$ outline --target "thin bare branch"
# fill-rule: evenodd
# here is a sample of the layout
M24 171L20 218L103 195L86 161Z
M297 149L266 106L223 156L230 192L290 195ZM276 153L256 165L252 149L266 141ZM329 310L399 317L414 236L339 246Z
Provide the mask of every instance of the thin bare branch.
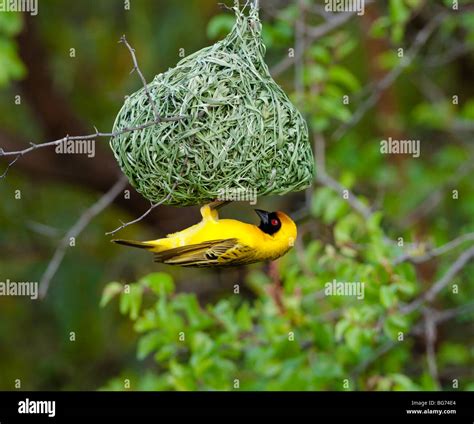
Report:
M397 265L403 262L409 261L415 263L421 263L429 260L433 258L444 254L452 250L468 241L474 241L474 231L460 236L443 245L436 248L431 249L426 253L422 255L418 256L407 253L402 255L394 260L392 264Z
M320 38L326 35L332 31L340 27L350 20L356 13L338 13L335 17L327 21L322 24L307 30L308 39L307 40L307 45L310 45ZM272 67L270 71L271 75L275 78L291 67L295 61L299 61L304 55L304 50L299 49L295 51L294 56L288 56L284 59Z
M135 49L131 47L127 40L125 35L122 35L118 43L124 43L129 51L132 58L133 66L132 72L135 71L137 72L142 82L146 95L151 106L153 110L154 116L156 121L160 122L161 118L151 94L148 85L140 68L135 54Z
M65 255L71 239L78 237L91 221L91 220L99 214L114 201L119 194L127 185L127 178L123 175L109 191L104 194L101 198L83 213L61 241L48 265L46 270L41 279L40 286L40 298L44 298L46 296L50 283L60 266Z
M7 166L4 172L0 175L0 179L5 178L8 173L9 169L20 159L21 155L19 153ZM4 152L3 149L0 149L0 155L1 157Z
M399 310L404 314L410 313L418 309L427 302L431 302L439 292L441 292L466 265L474 256L474 245L468 249L464 251L448 269L444 275L436 282L429 289L416 299L403 307Z
M472 53L473 47L467 44L460 42L456 43L442 53L435 56L429 57L425 60L425 66L434 68L435 67L445 66L447 64L455 60L464 55Z
M305 18L305 5L303 0L298 0L298 17L295 24L295 51L299 52L305 50L305 46L306 42L305 37L305 31L306 27ZM304 55L302 53L294 62L294 88L295 92L298 96L302 96L303 91Z
M408 215L403 218L398 220L398 227L404 229L412 226L420 219L432 211L443 199L443 192L455 187L459 182L473 171L474 167L474 158L472 158L467 160L439 187L431 191Z
M316 164L318 172L326 173L326 159L325 161L326 154L325 139L322 133L316 133L314 136L314 144L313 142L314 147Z
M142 82L151 107L153 108L155 119L149 122L133 127L127 127L117 131L111 132L99 132L96 128L94 133L83 135L73 136L67 135L59 139L51 141L36 144L30 142L30 146L24 149L15 151L6 151L0 148L0 157L16 156L8 165L4 173L0 175L0 179L4 178L7 174L9 169L23 156L37 149L41 148L54 147L69 141L88 140L99 138L113 138L125 133L139 131L163 122L175 122L189 117L180 115L169 117L162 117L157 112L156 106L153 100L145 79L138 65L134 49L130 45L123 35L119 42L124 43L130 52L134 66L133 70L136 70Z
M37 144L30 143L29 147L22 150L14 151L8 151L0 150L0 157L16 156L20 157L37 149L49 147L54 147L62 143L65 143L69 141L86 140L94 139L98 137L104 137L109 138L118 136L125 133L137 131L147 128L165 120L168 121L175 121L186 118L185 116L178 116L180 117L164 118L160 118L160 120L154 120L135 127L125 128L121 130L107 133L101 132L97 132L85 135L73 136L66 135L66 136L56 140Z
M129 226L139 222L141 221L152 212L155 208L164 203L171 198L172 195L174 190L177 186L178 185L178 181L176 181L171 188L168 194L160 201L156 203L151 203L151 204L150 208L137 218L131 221L124 223L123 222L120 226L115 229L111 231L106 233L106 235L113 235L119 231ZM186 164L186 161L183 163Z
M445 322L471 312L474 311L474 302L470 302L456 307L441 311L436 311L432 310L433 314L433 319L436 325L443 324ZM412 328L411 334L416 335L422 335L424 331L424 322L420 322Z
M354 369L352 375L358 376L380 357L382 356L393 348L399 345L399 342L390 340L380 346L365 360L357 365ZM470 303L444 311L433 311L433 321L436 326L442 323L474 310L474 302L470 302ZM422 334L424 327L424 322L420 322L419 324L415 325L408 335L413 336Z
M146 217L158 206L162 204L168 200L171 197L173 188L164 199L157 203L151 203L151 204L150 208L137 218L131 221L124 223L123 222L120 226L113 230L104 234L108 235L113 235L119 231L129 226L139 222L143 220Z
M433 32L441 22L446 13L442 12L437 15L427 23L423 29L418 33L412 45L408 50L405 56L400 60L399 64L395 67L376 83L375 87L370 96L360 105L352 116L351 120L341 125L332 135L332 139L338 141L349 130L353 127L358 124L361 119L365 116L366 112L374 106L380 98L383 92L391 86L402 73L404 69L410 65L420 50L428 40Z
M359 363L353 370L351 374L355 377L359 376L366 369L379 358L389 351L399 343L390 340L385 343L381 345L374 351L372 355L368 356L365 360Z
M323 185L328 187L341 194L341 196L346 189L347 191L347 200L344 196L344 198L352 208L358 212L367 220L371 218L374 212L367 206L362 202L349 190L343 186L337 181L324 172L319 171L317 175L317 181Z
M450 309L438 312L436 316L436 323L439 324L456 317L474 310L474 301Z
M439 376L438 369L436 361L436 355L435 346L437 335L437 330L436 323L434 318L433 311L429 308L424 308L424 316L425 338L425 345L428 367L429 372L433 381L439 386Z

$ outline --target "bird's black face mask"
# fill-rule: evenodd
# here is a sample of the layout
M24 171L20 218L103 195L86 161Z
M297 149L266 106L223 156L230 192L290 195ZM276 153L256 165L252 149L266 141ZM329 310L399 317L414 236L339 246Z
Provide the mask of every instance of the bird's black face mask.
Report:
M255 211L261 220L260 224L258 228L265 233L271 235L275 234L281 227L281 223L278 217L276 212L269 212L257 209Z

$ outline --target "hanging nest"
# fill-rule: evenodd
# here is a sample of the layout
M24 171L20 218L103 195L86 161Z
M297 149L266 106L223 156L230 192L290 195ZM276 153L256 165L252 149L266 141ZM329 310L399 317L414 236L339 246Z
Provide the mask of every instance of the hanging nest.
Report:
M261 38L261 26L257 9L251 7L247 15L235 6L236 23L226 38L183 59L173 68L155 77L148 88L160 117L181 117L175 121L163 121L140 130L124 133L112 138L110 144L118 163L134 188L152 203L166 200L163 204L183 206L206 203L232 190L250 190L260 196L282 194L304 189L311 184L314 174L314 160L308 137L306 122L284 92L271 77L264 60L265 48ZM115 121L113 132L145 125L156 119L144 87L127 98Z

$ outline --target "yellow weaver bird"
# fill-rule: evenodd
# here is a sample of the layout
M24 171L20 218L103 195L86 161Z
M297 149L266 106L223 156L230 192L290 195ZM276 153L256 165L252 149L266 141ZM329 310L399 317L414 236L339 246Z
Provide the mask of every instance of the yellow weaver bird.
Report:
M164 238L142 242L118 239L112 241L119 244L144 249L154 253L155 262L188 267L212 267L244 265L257 262L276 259L284 255L293 245L297 235L297 229L295 224L289 216L282 212L268 212L261 210L255 209L260 218L260 225L257 226L231 219L219 219L217 211L206 205L201 208L202 221L197 224L178 232L169 235Z

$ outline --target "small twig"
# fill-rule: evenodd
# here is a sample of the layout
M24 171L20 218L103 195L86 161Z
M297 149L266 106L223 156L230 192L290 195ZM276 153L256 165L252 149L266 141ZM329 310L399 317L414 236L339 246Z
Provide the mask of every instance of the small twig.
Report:
M355 377L357 377L374 362L379 358L392 349L397 343L391 340L381 345L375 350L373 354L369 356L363 361L358 364L353 370L351 374Z
M389 341L378 347L374 353L354 368L352 375L357 376L370 366L373 362L399 344L397 341ZM463 314L474 310L474 302L467 304L441 312L433 312L433 323L437 325ZM412 336L416 335L420 335L424 327L424 323L420 322L407 334Z
M316 133L314 136L314 146L316 165L318 173L326 173L326 166L325 161L326 153L325 140L324 136L320 133Z
M297 237L294 246L297 258L298 263L302 270L305 276L309 278L313 278L314 276L305 258L304 247L302 237Z
M122 176L109 191L104 194L101 198L82 214L76 222L70 229L61 241L48 265L48 266L40 281L40 298L44 298L46 296L50 283L60 266L65 255L71 238L77 238L95 216L99 214L112 203L122 190L126 187L127 181L126 177Z
M460 236L441 246L432 249L423 255L417 256L409 254L404 254L394 260L393 263L395 265L408 261L415 263L419 263L427 261L433 258L444 254L454 249L459 246L468 241L474 241L474 232L466 234Z
M36 144L30 142L30 147L16 151L5 151L0 148L0 157L17 156L14 160L10 162L5 171L0 177L0 179L4 178L7 175L8 171L18 159L32 151L40 148L53 147L63 143L67 143L68 141L85 140L94 139L98 137L113 138L125 133L138 131L163 122L172 122L187 118L186 116L176 116L174 117L161 117L150 122L147 122L138 126L129 128L128 127L118 131L108 133L98 132L86 135L74 136L70 136L68 135L60 139L52 141Z
M305 18L305 6L303 0L298 0L298 17L295 24L295 51L299 52L305 50L306 39L305 38L305 29L306 25ZM295 92L298 96L302 95L304 87L303 84L304 62L304 54L300 54L294 62L294 86Z
M151 203L151 205L148 210L143 213L142 215L135 219L131 221L124 223L123 222L120 226L113 230L104 234L109 235L113 235L119 231L129 226L139 222L141 221L152 212L155 208L169 200L172 195L174 190L176 187L178 182L176 181L167 196L165 197L160 201L156 203Z
M418 220L426 215L434 209L443 199L443 192L456 186L461 180L472 172L474 168L474 158L470 158L455 171L440 187L435 190L431 190L429 194L406 216L398 221L398 226L403 229L414 225Z
M157 113L157 109L142 73L138 65L134 50L123 35L119 42L124 43L130 51L134 65L133 69L137 71L143 83L144 88L152 108L153 108L155 119L140 125L133 127L127 127L117 131L105 133L103 132L99 132L95 127L95 133L84 135L72 136L66 135L66 136L56 140L36 144L30 142L30 146L22 150L14 151L5 151L0 147L0 157L16 156L14 160L9 163L4 173L0 175L0 179L4 178L7 174L8 171L14 164L18 160L23 156L39 148L53 147L69 141L86 140L94 139L99 137L106 138L113 138L125 133L139 131L163 122L175 122L189 117L180 115L169 117L162 117Z
M400 311L404 314L408 314L418 309L427 302L431 302L437 294L447 286L452 280L464 267L474 256L474 245L467 250L464 251L448 269L444 275L425 292L415 300L401 308Z
M426 67L438 67L446 65L450 62L455 60L460 57L473 51L473 47L469 45L460 43L462 44L456 44L452 46L442 53L438 55L427 58L424 63Z
M434 319L432 310L429 308L424 308L424 316L425 338L425 344L428 367L431 376L434 382L439 386L439 379L438 368L436 362L436 357L435 346L437 334L437 330L436 323Z
M132 221L123 224L119 227L111 231L106 233L106 235L113 235L119 231L131 225L139 222L151 213L157 206L161 205L170 199L172 195L178 184L178 180L174 182L174 183L166 197L156 203L151 203L150 208L146 211L139 217ZM187 166L188 160L186 157L183 163L183 167ZM182 176L184 172L184 168L179 175Z
M439 324L458 316L471 311L474 310L474 302L470 302L450 309L438 312L435 319L437 324Z
M374 210L367 206L362 202L349 190L343 186L336 180L331 177L322 169L319 169L317 176L317 181L321 184L341 194L347 189L347 199L344 198L351 207L351 208L359 213L367 220L373 216ZM424 262L434 257L439 256L448 252L468 241L474 240L474 233L468 233L457 238L437 248L435 248L422 255L418 256L409 253L405 253L396 258L392 262L393 265L397 265L404 262L409 261L416 263ZM395 241L385 236L384 241L390 244L396 244ZM411 249L417 248L416 247L415 243L411 247Z
M40 235L56 239L61 233L59 229L35 221L27 220L25 223L26 228Z
M277 261L271 261L268 265L268 274L272 281L272 284L267 287L268 293L272 298L280 314L284 315L286 311L283 301L283 295L282 297L283 290L280 279L278 263Z
M32 151L40 148L51 147L70 141L95 139L97 137L103 137L112 138L128 132L136 131L147 128L161 122L165 119L168 121L175 121L186 117L180 116L179 117L167 118L160 118L160 121L154 120L135 127L128 128L128 127L118 131L108 133L98 132L85 135L73 136L66 135L66 136L56 140L37 144L31 144L30 147L16 151L6 151L0 150L0 157L5 156L22 156Z
M324 172L320 170L317 175L317 181L323 185L333 189L333 190L342 194L344 190L347 190L347 199L344 198L351 207L358 212L367 220L371 218L374 212L357 198L353 193L343 186L337 181Z
M21 156L19 153L7 166L7 167L4 172L0 175L0 179L5 178L8 173L9 169L18 161ZM4 149L0 149L0 156L2 156L5 152L2 150Z
M156 105L151 95L148 85L144 76L139 67L137 59L135 53L135 49L131 47L127 40L125 35L122 35L119 42L125 44L131 55L133 63L133 67L132 72L135 71L137 72L142 82L146 95L153 110L154 116L157 121L160 122L161 118L159 113L156 107Z
M326 35L335 29L339 28L355 15L355 13L338 13L335 17L315 27L311 28L308 32L307 46L309 46L318 39ZM304 54L304 50L297 50L293 56L288 56L284 59L272 67L270 73L275 78L291 67L295 61L299 61Z
M471 302L452 308L442 311L436 311L432 310L434 323L437 325L443 324L445 322L462 315L470 312L474 310L474 302ZM411 334L416 335L422 335L424 330L424 322L420 322L412 328Z
M345 133L354 126L365 116L366 112L374 106L380 98L385 90L392 85L401 74L405 68L409 66L425 43L426 43L433 32L442 21L446 13L442 12L434 17L417 35L412 45L407 52L403 59L400 60L399 64L378 81L372 94L360 105L352 116L351 120L342 124L332 135L333 140L340 140Z

